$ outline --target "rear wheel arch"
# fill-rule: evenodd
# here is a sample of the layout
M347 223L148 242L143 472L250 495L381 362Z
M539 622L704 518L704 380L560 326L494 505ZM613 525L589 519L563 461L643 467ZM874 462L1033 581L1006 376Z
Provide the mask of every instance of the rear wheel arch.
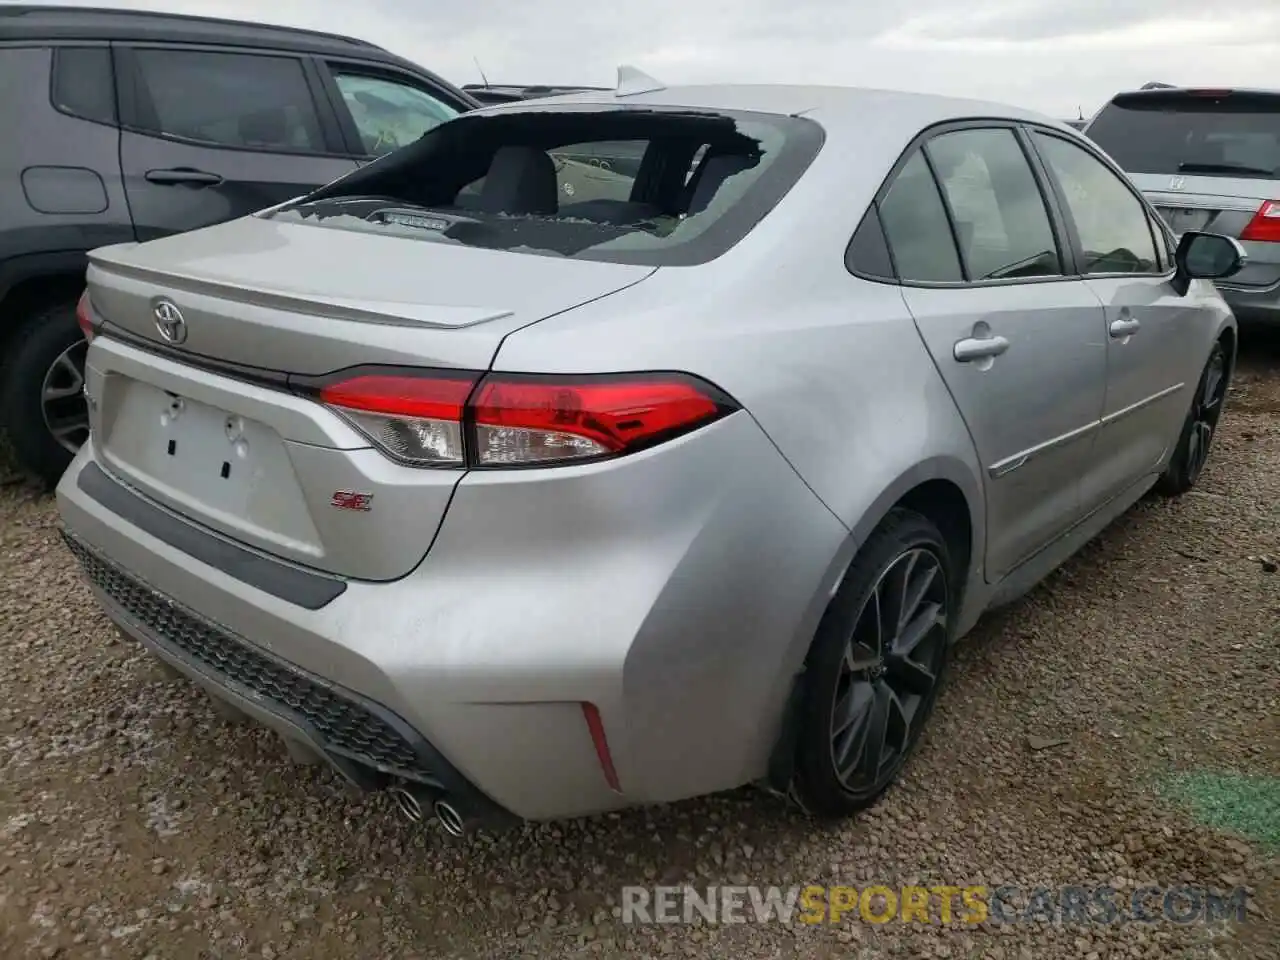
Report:
M52 487L72 455L50 434L41 405L41 384L65 351L77 350L83 339L75 322L75 303L85 287L84 273L65 269L26 276L0 294L0 423L21 467ZM71 361L82 363L83 349ZM74 378L67 381L74 388Z
M87 259L84 251L62 251L15 258L0 264L0 345L8 341L32 313L41 312L57 304L78 299L84 288ZM0 358L6 354L0 349Z
M967 466L958 459L940 457L920 464L906 471L879 496L852 530L850 539L855 546L833 583L822 588L833 595L860 553L862 545L897 511L907 510L921 515L936 525L946 541L957 582L953 587L958 609L964 606L968 586L983 556L985 523L981 487ZM770 756L765 781L767 788L791 797L798 745L803 672L793 675L782 722ZM799 655L800 662L804 660L817 635L798 638L805 648Z
M952 560L959 572L967 572L971 566L973 546L973 519L968 501L959 486L949 480L940 478L927 481L913 488L895 503L895 508L907 509L924 516L933 522L943 534Z
M985 522L982 494L979 482L964 463L955 459L942 457L926 461L904 472L872 504L852 530L854 542L861 545L895 508L905 508L921 514L935 523L946 537L958 570L972 572L975 558L983 557Z

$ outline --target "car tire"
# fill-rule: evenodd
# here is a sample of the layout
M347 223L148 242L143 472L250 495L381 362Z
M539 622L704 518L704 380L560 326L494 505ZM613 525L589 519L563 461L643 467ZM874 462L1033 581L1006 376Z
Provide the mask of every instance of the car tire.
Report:
M914 749L936 701L945 673L957 610L958 582L946 542L936 525L920 513L896 508L873 532L846 573L821 622L805 664L794 792L803 809L819 817L844 817L873 804L891 784Z
M1157 493L1171 497L1185 493L1195 486L1203 472L1224 406L1231 373L1230 361L1223 343L1220 339L1214 345L1204 367L1170 462L1154 487Z
M82 393L84 356L88 346L77 323L75 301L68 301L45 307L27 318L11 338L4 368L0 373L0 408L3 412L5 429L19 465L51 488L56 484L88 434L87 411ZM66 394L50 402L50 413L61 418L54 422L66 425L78 419L84 424L64 434L65 443L53 433L46 417L45 386ZM71 411L63 420L64 411Z

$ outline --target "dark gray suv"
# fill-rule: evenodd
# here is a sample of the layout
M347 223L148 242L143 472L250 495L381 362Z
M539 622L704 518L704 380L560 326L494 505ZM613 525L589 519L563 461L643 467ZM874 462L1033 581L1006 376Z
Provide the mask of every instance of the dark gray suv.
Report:
M49 483L54 483L89 432L81 379L86 346L75 319L89 249L112 243L150 239L227 220L294 198L418 137L432 127L480 104L473 97L420 67L361 40L292 29L205 18L117 10L15 5L0 7L0 126L9 133L0 144L0 419L22 464Z

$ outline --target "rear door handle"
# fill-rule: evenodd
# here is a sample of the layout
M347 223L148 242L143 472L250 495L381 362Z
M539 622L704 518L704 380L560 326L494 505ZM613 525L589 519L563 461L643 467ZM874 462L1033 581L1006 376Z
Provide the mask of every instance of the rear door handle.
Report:
M1009 348L1010 343L1006 338L997 335L983 338L968 338L958 341L954 344L953 353L955 360L962 363L1000 356Z
M160 185L214 186L222 183L225 178L216 174L190 168L177 168L153 170L146 172L145 179L149 182Z
M1120 339L1131 335L1139 331L1141 326L1138 319L1130 316L1112 321L1109 327L1109 334L1114 339Z

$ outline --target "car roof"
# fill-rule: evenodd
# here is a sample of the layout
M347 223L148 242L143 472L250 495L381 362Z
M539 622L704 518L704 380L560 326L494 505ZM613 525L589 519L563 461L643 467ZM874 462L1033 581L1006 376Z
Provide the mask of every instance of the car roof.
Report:
M1192 86L1179 86L1154 82L1149 82L1138 89L1121 91L1112 96L1111 100L1121 99L1132 100L1150 98L1155 101L1192 93L1219 92L1230 95L1246 95L1266 97L1280 97L1280 88L1264 88L1202 85Z
M353 37L279 25L253 23L221 18L132 9L0 3L0 41L82 41L87 40L206 44L216 46L265 49L307 55L356 57L363 61L387 64L416 74L448 90L469 107L479 106L479 101L430 70L367 41Z
M0 9L0 40L115 40L181 42L268 48L319 54L357 54L364 58L402 62L400 58L369 42L346 36L277 25L261 24L211 17L131 9L20 4L1 4Z
M864 123L871 119L899 127L919 129L949 120L967 118L1023 120L1067 129L1071 127L1052 117L1005 104L931 94L856 87L773 84L722 84L662 87L638 93L619 95L616 90L582 91L566 95L525 100L484 108L484 114L545 110L569 104L668 107L750 112L795 116L809 116L825 124L846 122Z

